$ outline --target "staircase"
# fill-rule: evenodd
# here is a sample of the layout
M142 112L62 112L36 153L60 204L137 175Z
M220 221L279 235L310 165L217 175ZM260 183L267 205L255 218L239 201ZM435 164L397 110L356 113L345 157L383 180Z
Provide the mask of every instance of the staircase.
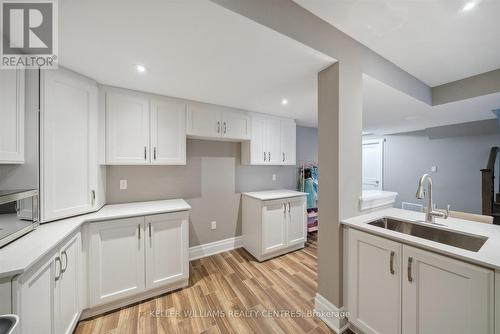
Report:
M482 214L492 216L494 217L494 223L500 225L500 186L499 189L499 193L495 193L495 169L497 156L499 152L499 147L491 147L490 153L486 168L481 170L482 178Z

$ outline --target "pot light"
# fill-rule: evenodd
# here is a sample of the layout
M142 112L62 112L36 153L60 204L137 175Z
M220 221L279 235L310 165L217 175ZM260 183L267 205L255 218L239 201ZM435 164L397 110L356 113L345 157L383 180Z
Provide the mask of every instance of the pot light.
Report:
M141 65L137 64L139 65L135 65L135 68L138 73L145 73L146 71L146 70L145 66Z
M282 105L287 105L288 104L288 100L287 99L283 99L281 102Z
M467 2L462 9L462 11L468 11L474 8L475 6L476 8L476 2L472 1L468 2Z

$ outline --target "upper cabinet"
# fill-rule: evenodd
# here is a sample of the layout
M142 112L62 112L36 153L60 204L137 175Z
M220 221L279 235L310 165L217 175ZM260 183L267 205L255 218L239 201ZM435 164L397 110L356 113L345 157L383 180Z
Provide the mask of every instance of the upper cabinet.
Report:
M258 116L252 117L252 133L250 142L242 142L242 163L248 165L296 165L296 123L290 119L282 119L274 117Z
M193 137L209 139L242 140L249 140L251 137L251 118L246 112L242 112L227 108L213 105L198 103L191 103L188 105L187 120L187 135Z
M0 99L1 103L0 110L0 164L17 164L24 163L24 120L25 112L24 108L25 96L25 74L24 70L19 69L17 70L3 70L0 79Z
M146 95L113 88L106 88L105 95L106 130L106 165L149 165L153 164L174 165L181 165L186 164L186 105L176 100L153 98Z

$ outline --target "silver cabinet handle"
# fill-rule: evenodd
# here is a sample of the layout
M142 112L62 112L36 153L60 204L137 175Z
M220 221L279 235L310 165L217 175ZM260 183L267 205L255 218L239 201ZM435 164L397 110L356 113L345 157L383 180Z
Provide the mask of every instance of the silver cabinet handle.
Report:
M65 260L65 264L61 271L61 273L64 273L67 269L68 263L68 259L66 251L64 251L60 254L63 256L64 256ZM61 262L62 264L62 261Z
M92 204L93 207L95 204L96 196L96 192L95 190L91 190Z
M408 259L408 266L407 271L408 281L411 282L413 281L412 274L412 265L413 259L414 258L410 257Z
M228 133L227 132L227 125L225 121L223 124L224 130L224 134Z
M156 147L154 147L154 155L153 153L154 157L154 160L158 159L157 158Z
M144 160L147 160L147 148L148 147L144 146Z
M390 272L393 276L395 274L394 263L395 252L393 251L391 251L390 256Z
M286 214L286 203L283 203L284 210L284 214Z
M221 127L220 121L218 121L217 124L217 133L220 133Z
M284 163L286 159L285 158L285 152L283 152L283 161Z
M152 230L151 223L148 224L149 233L149 237L151 240L152 234Z
M288 203L288 210L289 214L291 210L291 205L289 201Z
M60 257L56 257L55 260L55 264L59 263L58 264L59 270L59 274L55 275L55 281L58 281L60 279L62 271L61 262L61 261ZM56 266L56 271L57 269L57 264Z
M266 160L266 152L264 152L264 163Z
M271 152L268 152L268 156L270 162L271 160Z
M138 238L140 241L141 237L141 226L139 223L138 228Z

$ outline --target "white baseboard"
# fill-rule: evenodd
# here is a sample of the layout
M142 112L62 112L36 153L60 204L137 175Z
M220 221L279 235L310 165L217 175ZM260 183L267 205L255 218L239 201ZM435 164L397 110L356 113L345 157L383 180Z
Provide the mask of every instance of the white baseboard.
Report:
M190 261L217 254L223 252L228 251L242 247L243 242L242 241L242 236L237 236L239 237L230 238L209 243L203 244L204 245L194 246L189 248L189 257Z
M337 333L340 334L349 328L349 324L346 317L344 316L344 312L343 308L338 308L324 297L317 293L315 297L315 308L314 310L316 314L321 320L327 324L327 326Z

